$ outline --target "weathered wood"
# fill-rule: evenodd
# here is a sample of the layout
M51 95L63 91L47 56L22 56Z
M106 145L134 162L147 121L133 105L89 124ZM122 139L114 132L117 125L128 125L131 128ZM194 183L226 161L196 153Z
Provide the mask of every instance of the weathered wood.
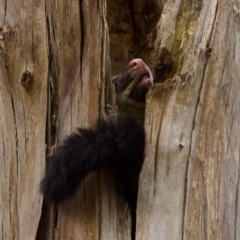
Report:
M50 84L49 99L53 100L49 104L49 111L48 126L53 130L48 133L48 141L49 153L51 153L59 142L78 127L87 127L93 125L96 121L98 116L104 116L104 110L107 109L107 105L112 105L113 92L110 79L109 44L108 31L106 21L106 6L104 1L88 1L56 2L47 2L47 22L49 41L49 55L51 59L49 77ZM130 224L129 213L123 211L126 204L122 199L118 200L119 196L116 191L114 178L110 172L103 171L91 174L85 179L81 187L75 197L55 207L49 206L45 206L38 234L38 239L116 239L119 234L121 239L129 239L130 233ZM126 228L122 227L125 225L129 226Z
M148 96L146 119L145 126L147 135L146 158L141 175L137 214L137 239L174 239L240 239L239 220L239 117L240 63L239 42L239 4L237 0L227 1L146 1L45 1L1 1L0 5L0 122L1 127L0 148L0 238L4 239L126 239L130 239L130 219L126 204L120 195L116 193L115 179L111 172L105 170L90 174L85 180L74 198L58 206L54 206L44 203L42 208L42 197L38 191L38 185L43 175L46 160L45 154L52 154L63 138L77 127L89 127L114 104L110 78L109 47L110 46L113 75L124 68L129 60L135 57L142 57L152 69L156 67L156 74L160 76L160 82L170 77L167 81L153 87ZM109 45L109 37L106 20L106 2L108 3L108 24L110 28L111 45Z
M3 239L34 239L37 234L37 239L43 239L94 238L114 239L118 235L122 239L129 239L130 233L130 224L129 213L124 211L126 204L116 193L114 179L110 172L103 172L89 176L73 200L56 207L44 203L40 225L37 233L38 224L41 210L42 198L38 191L38 185L42 177L45 164L45 138L47 146L47 154L51 154L58 143L78 126L86 127L93 124L99 115L103 116L108 104L113 104L112 87L110 83L109 44L107 28L105 17L106 13L105 1L83 2L76 1L63 3L49 2L29 3L23 6L19 2L16 7L9 1L5 5L7 10L4 16L1 32L1 121L2 125L1 152L1 207L1 235Z
M0 32L0 123L1 127L0 150L0 239L35 239L39 220L41 212L42 198L40 194L38 185L44 171L45 153L45 141L47 102L47 87L48 61L46 43L46 32L44 8L44 1L32 2L33 1L17 2L11 1L1 1Z
M149 94L145 125L147 134L146 158L140 180L140 189L138 201L137 239L174 239L238 239L240 232L238 225L239 219L239 136L240 132L239 121L239 109L240 97L238 93L240 88L238 63L240 55L239 30L238 6L235 0L230 5L229 1L207 1L190 3L178 1L173 2L169 1L165 4L159 25L158 40L159 56L163 47L167 47L172 54L175 61L175 74L173 78L153 88Z

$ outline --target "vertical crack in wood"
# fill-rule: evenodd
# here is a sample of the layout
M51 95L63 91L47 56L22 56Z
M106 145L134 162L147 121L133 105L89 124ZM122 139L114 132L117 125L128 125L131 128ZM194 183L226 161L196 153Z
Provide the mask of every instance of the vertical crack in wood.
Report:
M7 11L7 0L5 0L4 3L4 10L3 23L2 24L6 23L5 22L6 15Z
M14 100L11 92L9 91L11 99L11 103L13 115L14 127L14 131L16 147L15 154L16 154L15 159L12 159L11 168L11 174L8 175L11 176L12 185L11 183L10 186L14 186L9 189L9 203L11 207L11 202L13 205L13 212L10 213L10 220L11 218L11 214L14 214L17 219L13 219L13 232L15 232L14 228L16 224L17 225L16 228L19 233L19 223L18 214L19 213L15 212L17 208L18 190L15 183L14 178L18 178L18 165L19 161L18 156L18 137L17 128L16 113L14 104ZM16 175L14 172L14 164L16 167ZM13 189L15 186L15 194L13 194ZM15 161L17 162L14 162Z
M46 126L46 134L45 140L47 148L46 155L51 155L54 153L57 142L58 127L59 103L59 80L58 80L60 72L59 59L57 55L58 51L56 41L56 35L54 27L54 23L53 14L54 8L50 2L45 1L45 8L46 30L46 39L48 55L48 71L47 94L47 103ZM43 234L45 238L54 239L55 237L55 230L57 226L58 212L58 207L51 205L48 203L44 202L42 206L42 211L38 227L36 239L42 240Z
M2 142L3 146L2 144L3 152L3 169L5 169L5 159L6 161L5 154L5 149L4 138L5 140L3 128L2 129L2 136L1 136L3 140ZM4 214L0 214L2 215L1 219L2 225L2 239L4 240L4 227L3 220L4 222L3 215ZM1 194L2 192L3 186L1 186ZM3 210L3 204L1 207L1 210ZM5 172L4 175L4 179L6 178L5 176ZM3 195L5 194L2 194L2 197L4 197Z
M55 152L54 146L56 146L57 142L58 125L57 125L59 109L58 82L59 70L60 72L58 58L56 55L56 52L55 31L53 26L52 17L50 10L51 9L47 9L47 3L45 3L46 9L46 25L47 31L48 53L49 58L48 71L48 100L47 127L47 131L46 135L47 141L48 154L53 154L54 150ZM52 235L54 239L55 234L55 230L57 226L58 207L54 205L52 215L53 213L52 220Z
M47 85L48 83L47 90L47 107L46 124L47 128L46 129L46 134L47 154L49 153L49 150L51 146L51 132L50 134L51 128L50 120L51 110L51 103L50 105L51 99L51 89L50 91L51 86L50 86L52 83L50 77L50 64L49 62L48 69L48 80ZM48 44L48 51L49 61L50 61L52 53L51 52L51 47L50 32L50 28L49 17L46 5L45 5L46 22L47 38L46 40ZM44 3L46 4L46 2Z
M4 240L4 232L3 219L2 220L2 240Z
M234 227L234 239L237 240L238 240L237 238L237 234L238 220L237 222L238 218L238 214L239 210L238 206L239 198L239 183L240 175L238 176L237 185L236 192L235 207L235 212ZM238 167L238 172L240 172L239 165Z
M103 105L103 103L102 98L104 97L106 81L105 77L104 79L103 68L105 67L104 60L104 56L103 52L105 51L104 42L105 41L104 36L105 32L104 25L104 20L102 19L100 29L101 27L101 31L100 50L100 60L99 79L100 82L98 92L99 93L98 96L98 116L102 118L105 114L105 107L101 105ZM103 12L102 9L98 12ZM104 17L105 16L101 15L102 18L104 18ZM100 8L100 3L99 6Z
M82 100L83 94L83 83L82 68L83 60L84 44L85 44L84 39L84 25L83 8L83 0L79 0L79 8L80 12L79 10L80 17L79 15L80 24L79 22L80 30L80 57L79 55L80 59L80 86L81 92L80 94L81 98L81 102L83 102L83 98Z
M48 40L47 38L48 46L48 55L49 59L48 70L48 103L47 126L46 140L48 149L48 154L52 154L54 150L55 149L51 149L56 145L57 141L58 125L57 123L58 119L59 105L59 101L58 84L59 86L58 80L60 69L57 54L57 48L56 50L57 45L55 41L55 32L53 26L52 19L49 19L53 16L50 16L48 11L46 8L46 24L47 32Z
M161 127L159 127L158 130L156 140L155 152L154 159L154 186L153 197L155 196L156 192L156 179L157 175L158 161L158 153L159 145L160 131Z
M17 126L16 120L16 116L14 104L14 101L11 93L10 92L11 102L13 114L14 126L15 139L16 145L16 156L17 166L16 164L17 168L17 176L18 174L18 138L17 129L16 124Z

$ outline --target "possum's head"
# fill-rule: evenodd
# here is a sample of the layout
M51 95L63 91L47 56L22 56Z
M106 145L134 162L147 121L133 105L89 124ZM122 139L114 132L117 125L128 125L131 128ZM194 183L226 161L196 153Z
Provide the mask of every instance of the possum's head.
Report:
M153 79L152 74L148 66L140 59L134 59L129 62L127 69L123 72L113 77L112 81L115 87L116 97L116 101L118 108L118 110L121 115L125 115L133 117L142 122L144 117L145 107L146 95L149 89L153 83Z

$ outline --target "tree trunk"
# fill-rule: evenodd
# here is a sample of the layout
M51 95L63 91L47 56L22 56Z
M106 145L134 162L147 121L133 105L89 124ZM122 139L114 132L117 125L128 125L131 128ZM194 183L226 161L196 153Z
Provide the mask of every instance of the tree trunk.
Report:
M47 104L47 90L48 60L46 44L46 29L45 22L40 20L45 18L43 1L39 1L37 7L33 2L29 1L15 3L12 1L2 1L0 8L0 21L2 24L0 28L0 121L1 129L0 150L0 238L5 239L35 239L37 228L41 212L42 198L38 191L38 184L44 172L45 152L45 139Z
M109 45L108 29L105 18L106 12L106 5L104 1L76 1L72 3L66 2L57 3L59 2L48 2L46 6L47 25L49 40L49 54L51 58L49 73L49 80L51 84L49 91L49 115L47 120L50 131L48 135L48 144L50 152L54 151L55 144L60 142L65 136L73 131L77 127L86 127L91 126L95 123L98 116L103 116L108 104L112 105L112 88L110 80ZM90 174L84 181L75 197L57 206L52 206L44 205L44 209L38 233L37 239L114 239L117 233L117 224L119 216L117 214L116 195L113 176L105 171ZM122 210L122 219L124 214Z
M240 235L239 220L239 165L240 127L239 122L240 116L240 97L238 93L240 89L240 68L238 67L240 58L239 25L239 14L237 1L229 3L229 1L214 1L192 2L170 1L165 4L158 27L158 35L157 46L160 56L163 48L167 47L172 54L174 60L173 77L162 84L156 86L149 92L145 124L147 135L146 157L140 180L138 208L137 239L166 239L170 240L183 239L217 239L230 240L239 239Z
M111 172L104 170L91 174L85 179L76 196L61 205L55 206L42 202L42 197L39 191L39 184L48 161L46 156L51 155L61 141L77 127L85 127L92 126L98 117L103 117L110 112L114 105L112 85L110 79L110 71L114 75L123 70L132 58L141 56L154 72L156 84L148 94L145 125L147 135L146 144L146 158L140 178L137 215L137 232L136 236L137 240L170 239L240 239L239 220L239 143L240 87L238 63L240 59L239 47L239 12L240 6L237 0L229 1L162 1L158 0L118 1L20 1L4 0L0 5L0 121L2 127L0 141L0 235L3 240L14 239L26 240L81 239L111 239L130 240L131 222L126 203L117 192L115 179Z

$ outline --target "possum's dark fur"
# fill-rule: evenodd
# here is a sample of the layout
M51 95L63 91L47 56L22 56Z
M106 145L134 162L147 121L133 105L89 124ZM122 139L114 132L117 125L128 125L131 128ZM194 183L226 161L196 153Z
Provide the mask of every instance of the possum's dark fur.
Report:
M41 182L40 187L45 199L57 204L69 198L75 193L85 176L91 172L101 168L111 168L115 173L122 186L122 192L130 207L132 220L132 233L133 239L135 232L136 208L139 175L144 158L145 138L145 134L143 126L145 106L145 100L147 92L152 83L152 76L150 71L146 64L140 59L135 59L130 62L126 71L114 77L112 81L115 86L117 107L118 105L119 116L111 119L105 120L99 119L95 127L88 129L78 129L78 132L67 137L60 146L57 151L51 158L45 176Z
M123 194L130 205L135 205L135 200L137 192L137 181L144 157L145 134L142 126L132 119L119 117L116 120L99 120L95 128L89 129L78 129L78 133L74 133L68 137L58 149L57 153L53 156L49 162L49 166L46 175L41 183L41 189L46 199L57 203L59 203L72 196L76 191L81 182L88 173L103 167L108 168L112 168L123 185Z

